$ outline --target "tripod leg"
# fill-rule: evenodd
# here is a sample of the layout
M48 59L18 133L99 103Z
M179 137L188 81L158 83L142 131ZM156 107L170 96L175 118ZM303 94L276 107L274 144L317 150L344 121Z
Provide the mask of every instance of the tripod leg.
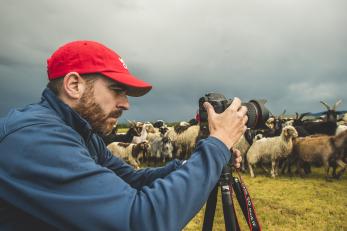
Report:
M218 189L218 184L217 184L210 194L207 202L205 210L203 226L202 230L205 231L212 231L213 223L215 212L217 199Z
M228 231L239 231L240 229L238 225L238 224L233 204L233 201L231 195L231 188L229 185L225 186L222 185L221 187L222 193L222 200L224 217L225 225L225 230Z

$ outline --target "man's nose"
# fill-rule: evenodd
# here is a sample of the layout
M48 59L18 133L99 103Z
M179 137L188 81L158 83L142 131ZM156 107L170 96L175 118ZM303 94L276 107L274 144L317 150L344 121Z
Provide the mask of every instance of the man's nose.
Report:
M125 95L121 97L120 101L117 106L118 108L124 110L128 110L130 108L129 99L128 101L128 97L129 96Z

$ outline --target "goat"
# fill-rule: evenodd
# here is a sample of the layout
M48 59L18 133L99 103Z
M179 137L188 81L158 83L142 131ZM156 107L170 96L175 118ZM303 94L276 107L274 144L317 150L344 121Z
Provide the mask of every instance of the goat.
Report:
M132 140L132 143L136 143L135 144L143 142L146 140L147 140L148 132L153 131L155 131L155 129L151 123L145 123L144 125L143 123L142 129L140 135L141 136L134 136Z
M147 142L143 142L138 144L129 143L115 142L110 143L107 147L111 152L113 155L118 157L122 159L131 165L136 169L138 169L140 164L140 163L139 159L145 157L147 154L149 146Z
M117 129L118 128L114 127L111 133L107 135L103 135L101 136L106 146L113 142L119 142L128 143L132 142L133 137L136 136L140 136L142 129L143 124L134 122L135 121L128 121L129 123L129 127L128 131L124 134L121 134L117 133Z
M150 155L154 160L156 162L161 158L164 163L166 160L166 158L172 159L173 146L170 139L166 136L162 136L160 137L156 137L152 142L150 146Z
M153 125L155 128L159 128L163 126L165 126L165 122L162 120L157 120L157 121L153 123Z
M283 113L278 116L271 116L266 122L266 126L269 128L264 129L260 129L256 130L256 134L262 134L263 137L270 137L279 136L281 133L283 126L284 121L283 117L286 111L285 109L283 112Z
M326 171L325 178L328 179L329 173L329 162L333 162L333 166L335 163L345 169L345 165L340 162L344 157L344 151L347 147L347 130L336 136L328 136L324 135L314 136L310 136L302 138L297 139L294 144L293 151L293 155L298 158L297 165L297 170L302 177L302 166L304 162L315 163L322 163ZM334 172L332 176L336 175Z
M327 109L325 116L322 121L318 122L308 121L304 121L299 125L295 123L293 125L298 131L303 133L311 135L316 134L336 135L335 134L337 126L337 115L336 108L341 102L341 100L339 100L331 107L323 101L320 101Z
M257 162L261 161L265 162L271 160L272 165L271 176L275 177L277 174L278 163L280 158L287 157L292 151L293 143L293 139L298 136L297 132L293 126L287 126L282 129L280 136L268 138L263 138L259 140L255 141L249 149L247 155L248 166L250 171L251 177L254 177L253 167Z

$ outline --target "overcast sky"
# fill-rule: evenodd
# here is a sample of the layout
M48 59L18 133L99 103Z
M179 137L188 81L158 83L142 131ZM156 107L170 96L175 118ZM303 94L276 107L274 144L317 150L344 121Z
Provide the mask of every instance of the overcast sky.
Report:
M57 1L41 0L22 1L16 0L1 0L0 15L0 76L2 81L0 85L0 116L5 115L10 108L22 106L38 101L47 82L46 69L46 59L62 44L75 40L96 40L113 49L120 54L131 72L154 86L153 90L144 97L130 98L131 109L123 115L123 120L132 119L144 121L162 119L168 121L189 120L196 112L199 98L208 92L219 92L230 98L237 96L246 101L256 98L268 99L267 107L275 114L279 114L286 108L287 113L304 112L315 112L325 110L319 102L321 99L331 105L341 98L342 103L338 110L347 110L347 13L347 0L217 0L213 1L199 0L131 0L75 1L61 0Z

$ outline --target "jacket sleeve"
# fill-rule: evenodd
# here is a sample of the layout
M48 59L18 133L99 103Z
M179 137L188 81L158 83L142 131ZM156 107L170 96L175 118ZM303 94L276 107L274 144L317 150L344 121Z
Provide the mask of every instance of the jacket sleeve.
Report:
M42 124L23 128L9 135L0 142L1 158L6 158L6 161L0 161L0 180L1 186L0 197L25 212L61 230L181 230L187 223L199 210L207 199L209 194L217 182L221 173L222 168L227 162L230 157L229 149L220 141L211 137L199 142L195 152L185 164L163 178L156 179L147 185L139 189L135 189L111 170L95 163L78 137L71 135L74 131L61 126Z
M100 164L105 167L111 170L134 188L139 189L146 185L148 185L156 179L165 177L167 175L171 172L177 169L181 166L183 161L179 160L173 160L168 163L162 167L150 168L146 168L138 170L134 170L134 168L126 163L121 159L114 156L112 154L106 147L102 142L99 143L100 149L100 155L102 155L102 160Z

